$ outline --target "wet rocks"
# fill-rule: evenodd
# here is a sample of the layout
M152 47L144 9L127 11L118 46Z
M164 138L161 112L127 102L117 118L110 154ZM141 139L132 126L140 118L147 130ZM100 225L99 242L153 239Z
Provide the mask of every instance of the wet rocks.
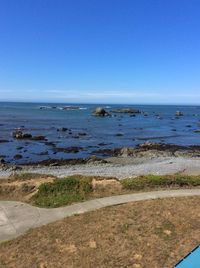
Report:
M45 142L45 145L55 147L56 146L55 142Z
M95 116L104 117L105 116L109 116L109 114L106 110L101 107L98 107L94 110L96 111L93 111L92 115Z
M180 111L176 111L175 116L178 117L183 116L183 113Z
M17 160L22 159L22 155L21 154L17 154L12 158L15 160Z
M20 140L29 139L35 141L47 141L46 137L42 135L34 136L33 136L29 133L25 133L21 130L16 130L12 132L13 139L14 138Z
M48 152L48 151L44 151L39 153L36 155L42 156L50 154Z
M12 134L13 138L18 139L28 139L32 138L32 135L28 133L25 133L21 130L16 130L12 132Z
M30 139L32 140L37 141L46 141L47 140L45 136L40 135L38 136L34 136Z
M200 133L200 129L196 129L198 130L194 130L195 133Z
M119 133L118 132L115 136L119 137L124 135L125 134Z
M70 129L65 127L63 127L58 129L57 130L57 131L64 132L68 131L69 130L70 132Z
M86 164L95 163L107 163L107 161L101 158L99 158L95 156L91 156L87 158L82 158L64 159L50 159L44 160L34 163L35 162L31 163L31 162L25 165L31 165L51 166L55 166L72 165Z
M171 144L159 143L147 141L142 144L139 144L136 148L140 149L141 150L152 150L163 151L167 151L174 152L178 150L183 150L188 148L184 146L182 146Z
M88 134L84 132L79 132L78 135L81 136L86 136Z
M0 158L0 164L5 164L6 163L4 159L5 158Z
M5 139L0 139L0 143L6 143L10 141Z
M76 146L72 146L70 147L63 148L59 147L53 149L53 151L57 153L59 152L68 153L77 153L84 148Z
M136 109L130 108L118 108L120 109L115 109L110 112L117 113L122 113L135 114L140 113L142 112Z

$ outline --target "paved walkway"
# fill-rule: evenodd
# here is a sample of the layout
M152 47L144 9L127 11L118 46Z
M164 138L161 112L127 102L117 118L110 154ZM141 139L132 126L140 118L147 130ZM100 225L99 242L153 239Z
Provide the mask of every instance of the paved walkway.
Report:
M140 201L144 200L162 198L176 197L191 196L195 196L200 195L200 189L188 189L184 190L180 190L158 191L114 196L102 198L97 199L71 205L64 207L51 209L47 209L34 207L30 205L19 202L11 201L0 201L0 241L8 240L16 237L24 233L29 229L41 226L45 224L53 222L75 214L79 214L110 206L115 205L136 201Z

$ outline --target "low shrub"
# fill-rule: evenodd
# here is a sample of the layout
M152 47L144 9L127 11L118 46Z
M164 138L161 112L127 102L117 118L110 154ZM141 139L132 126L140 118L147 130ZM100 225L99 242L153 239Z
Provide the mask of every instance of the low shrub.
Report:
M56 207L64 205L66 205L79 201L85 200L87 197L92 191L92 185L91 183L92 179L90 178L83 178L81 179L73 177L68 177L70 178L57 179L52 182L41 184L38 189L38 191L33 197L33 201L35 205L42 207Z
M200 176L191 176L176 174L178 175L161 175L163 176L155 175L151 175L141 176L134 178L130 178L122 180L121 179L121 183L124 189L131 190L141 190L145 188L156 188L161 187L159 188L174 187L189 187L200 186Z

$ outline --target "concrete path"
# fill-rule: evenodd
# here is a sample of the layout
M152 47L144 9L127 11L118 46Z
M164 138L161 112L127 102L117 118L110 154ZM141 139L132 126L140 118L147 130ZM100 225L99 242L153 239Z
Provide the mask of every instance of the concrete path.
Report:
M75 214L79 214L110 206L115 205L136 201L140 201L144 200L161 198L178 197L195 196L200 195L200 189L187 189L185 190L180 190L158 191L114 196L102 198L97 199L71 205L64 207L51 209L47 209L34 207L30 205L19 202L11 201L0 201L0 241L8 240L16 237L24 233L29 229L41 226L45 224L53 222Z

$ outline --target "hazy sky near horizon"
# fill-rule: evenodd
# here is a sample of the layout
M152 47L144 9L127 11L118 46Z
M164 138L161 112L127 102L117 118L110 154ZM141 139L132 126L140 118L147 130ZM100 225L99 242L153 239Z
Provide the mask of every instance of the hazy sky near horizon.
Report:
M105 103L178 104L200 104L200 0L63 0L0 0L0 101L31 101Z

